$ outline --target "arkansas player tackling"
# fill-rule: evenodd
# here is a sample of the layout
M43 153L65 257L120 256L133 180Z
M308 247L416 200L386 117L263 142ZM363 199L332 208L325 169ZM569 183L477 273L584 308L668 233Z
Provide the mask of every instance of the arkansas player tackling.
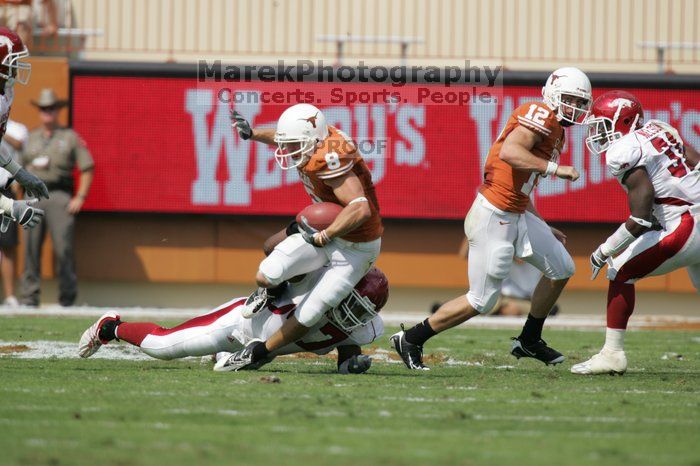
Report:
M351 139L341 131L327 124L323 112L310 104L297 104L285 110L278 120L276 129L253 128L238 112L232 110L232 123L241 138L277 145L274 158L283 170L296 169L308 194L314 202L331 202L343 207L334 221L319 232L303 221L298 224L298 232L287 236L260 264L256 279L259 289L245 302L244 316L251 317L282 292L290 278L324 267L318 283L310 292L301 310L285 321L284 325L264 342L255 342L235 356L241 367L266 358L268 354L304 336L329 309L335 308L372 266L379 254L383 229L378 203L370 172Z
M661 275L686 267L695 288L700 289L700 157L696 151L683 143L676 129L661 121L652 120L643 125L643 108L635 96L625 91L611 91L602 95L594 102L588 122L589 134L586 142L591 152L605 155L608 168L626 191L631 215L591 256L592 280L607 263L608 293L606 338L604 348L590 359L571 368L572 373L584 375L611 373L624 373L628 367L623 345L625 331L635 303L635 282L645 277Z
M308 296L323 275L323 269L308 273L302 278L291 282L274 304L270 302L250 319L244 318L241 312L245 305L246 298L237 298L221 305L208 314L194 318L172 328L165 328L151 322L123 322L117 313L107 313L83 333L79 347L79 356L86 358L96 353L102 345L115 340L122 340L139 347L143 352L157 359L167 360L192 356L217 355L217 362L213 370L227 371L240 369L231 353L241 350L251 342L265 340L281 328L285 321L301 312ZM378 314L388 299L388 282L385 275L378 269L372 268L341 303L316 322L304 337L275 350L244 369L257 369L279 355L306 352L324 355L336 348L338 353L338 373L362 373L369 369L372 360L366 355L362 355L360 347L370 343L383 334L383 323Z
M468 274L470 288L468 293L444 304L430 318L406 331L402 330L391 337L392 344L409 369L427 370L422 361L423 345L429 338L478 315L488 313L497 302L503 280L508 276L515 256L539 268L543 275L532 296L530 313L521 333L514 341L511 350L513 356L535 358L547 364L559 364L565 356L548 346L541 337L544 322L574 270L573 260L564 247L565 236L559 231L548 226L534 208L529 197L541 176L555 176L573 182L580 176L574 167L559 165L558 161L565 139L564 128L574 124L581 124L587 115L591 100L591 86L586 74L575 68L560 68L550 75L543 89L544 102L528 102L515 109L489 152L485 166L483 184L465 220L465 233L469 241Z
M0 167L5 170L24 187L27 196L35 199L29 200L16 200L0 195L0 210L2 217L0 231L5 232L9 226L10 221L14 220L25 228L31 228L40 223L44 214L43 210L31 206L41 198L48 198L48 189L41 180L23 168L4 149L0 149ZM4 136L14 97L14 82L27 85L32 65L22 60L29 57L29 52L19 36L8 28L0 27L0 139Z

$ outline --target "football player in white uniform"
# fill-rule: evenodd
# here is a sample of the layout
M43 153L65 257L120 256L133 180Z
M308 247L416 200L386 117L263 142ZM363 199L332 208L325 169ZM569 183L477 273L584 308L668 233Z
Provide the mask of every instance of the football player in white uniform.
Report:
M375 188L368 168L352 140L340 130L328 124L322 112L311 104L297 104L286 109L279 118L276 128L252 128L247 120L234 110L232 114L232 123L241 138L278 146L274 156L282 170L296 169L305 188L314 203L329 202L341 207L341 211L330 224L318 231L301 222L299 234L290 235L277 245L268 257L261 262L256 277L259 288L248 300L243 314L250 317L283 289L288 279L326 265L326 272L319 285L311 292L307 302L298 313L286 321L284 326L264 342L260 342L252 353L247 353L253 362L265 358L267 354L303 337L329 309L336 307L375 262L379 254L383 229Z
M41 198L48 198L48 190L44 183L38 178L21 167L17 161L5 150L0 150L0 168L4 169L24 187L27 196L35 199L27 200L14 200L0 195L0 210L2 217L0 231L7 231L10 221L16 221L25 228L31 228L40 223L44 214L43 210L31 206ZM22 60L29 56L29 52L19 36L8 28L0 27L0 138L4 135L14 97L14 83L27 84L32 65Z
M118 314L112 312L104 315L82 334L79 347L79 356L86 358L92 356L102 345L114 340L122 340L137 346L145 353L155 358L166 360L191 356L217 355L217 362L213 370L221 371L238 370L239 366L230 362L236 351L252 347L250 343L267 339L281 328L284 322L301 311L311 292L325 274L325 267L307 274L297 281L292 281L274 303L270 302L250 319L243 317L246 297L237 298L221 305L208 314L194 318L172 328L164 328L154 323L140 322L122 322ZM388 282L385 275L377 268L372 268L339 305L326 313L309 331L304 337L272 352L264 359L244 368L257 369L279 355L308 352L324 355L334 349L338 349L338 373L362 373L369 369L372 360L366 355L362 355L360 347L372 342L383 333L383 323L378 314L388 299Z
M652 120L644 124L642 105L632 94L622 91L609 91L595 100L588 120L589 134L586 143L593 153L605 154L607 166L627 193L631 215L590 257L593 279L607 263L607 276L609 280L606 336L604 348L589 360L573 366L570 370L576 374L624 373L628 367L623 345L626 326L634 309L636 281L645 277L662 275L681 268L686 268L695 287L700 289L700 156L692 147L685 145L676 129L661 121Z

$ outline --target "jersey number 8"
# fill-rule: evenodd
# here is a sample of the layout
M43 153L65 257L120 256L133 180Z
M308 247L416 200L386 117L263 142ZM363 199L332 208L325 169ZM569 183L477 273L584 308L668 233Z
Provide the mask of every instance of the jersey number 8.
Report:
M325 155L325 159L328 167L329 169L334 170L340 168L341 166L339 155L335 152L330 152Z

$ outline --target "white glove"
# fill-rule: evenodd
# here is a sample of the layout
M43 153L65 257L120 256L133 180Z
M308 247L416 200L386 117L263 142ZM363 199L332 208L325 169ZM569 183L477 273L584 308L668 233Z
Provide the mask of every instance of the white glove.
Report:
M601 245L592 253L590 257L590 262L592 273L591 280L595 280L599 273L601 269L605 266L607 262L607 258L601 251Z
M38 202L38 199L26 200L13 200L6 198L2 198L3 215L2 221L0 224L0 231L4 233L9 227L10 220L14 220L26 229L35 227L42 221L44 214L43 210L32 206Z
M347 359L341 363L338 367L338 372L341 374L360 374L366 372L371 366L371 357L367 355L359 354L361 355L355 355Z

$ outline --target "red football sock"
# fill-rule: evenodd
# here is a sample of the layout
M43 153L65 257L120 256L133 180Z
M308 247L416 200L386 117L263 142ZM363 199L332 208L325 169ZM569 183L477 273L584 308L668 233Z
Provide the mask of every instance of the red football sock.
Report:
M160 326L153 323L141 322L133 323L123 322L116 328L117 339L125 341L134 345L139 346L146 336L154 332L155 330L160 328Z
M609 284L607 310L607 328L625 330L629 319L633 312L635 303L635 289L634 284L628 284L620 282L611 281Z

